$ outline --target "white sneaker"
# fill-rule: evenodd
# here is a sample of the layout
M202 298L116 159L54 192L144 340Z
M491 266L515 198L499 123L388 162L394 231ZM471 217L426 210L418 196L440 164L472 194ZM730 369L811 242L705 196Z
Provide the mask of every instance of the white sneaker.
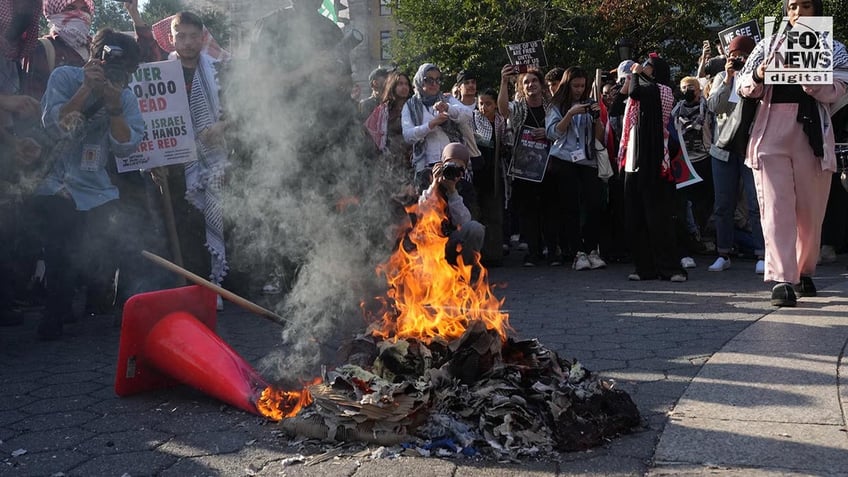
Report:
M603 268L607 266L606 262L601 258L596 250L592 250L588 256L588 260L590 264L590 269L596 269Z
M765 265L764 260L761 259L756 262L755 269L755 273L760 275L764 275L765 267Z
M718 272L726 270L730 268L731 264L730 260L723 257L718 257L714 263L708 267L707 271L714 272Z
M578 252L574 260L573 265L573 269L577 271L587 270L591 268L591 264L587 256L584 252Z
M693 258L688 256L681 258L680 262L683 269L691 269L696 268L696 264Z

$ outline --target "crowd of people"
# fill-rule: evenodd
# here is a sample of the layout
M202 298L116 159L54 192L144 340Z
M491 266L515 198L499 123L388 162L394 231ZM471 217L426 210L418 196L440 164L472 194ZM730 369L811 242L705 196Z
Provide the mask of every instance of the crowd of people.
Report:
M623 62L599 85L594 71L576 65L539 68L508 64L500 70L500 84L481 85L482 72L468 68L450 76L434 63L422 63L412 76L396 68L379 67L368 75L370 95L359 102L349 76L332 80L332 87L353 92L333 107L349 109L370 147L366 153L405 179L397 187L418 192L422 206L440 200L451 223L446 259L474 265L499 266L507 253L522 253L524 267L569 265L577 272L604 268L610 260L633 263L630 280L686 281L696 255L713 254L709 272L726 271L738 255L752 258L754 272L775 283L770 301L776 306L794 306L798 297L817 294L812 279L818 261L832 261L846 246L848 192L833 177L837 170L835 143L846 142L846 84L837 79L830 85L765 85L766 52L775 39L738 36L714 59L708 41L689 75L673 82L670 65L658 54ZM89 0L0 0L0 162L0 238L0 323L21 322L13 307L36 260L46 263L45 312L37 330L42 340L61 337L63 323L73 319L72 301L81 288L87 290L90 306L117 304L136 292L169 285L136 254L121 253L120 247L163 251L192 271L220 285L229 270L222 199L232 149L225 141L232 129L223 104L219 70L230 56L213 41L198 15L184 11L150 26L141 19L136 0L124 4L135 26L135 38L108 28L89 36L95 5ZM180 60L197 146L198 161L118 175L114 158L132 154L146 133L136 97L126 85L140 62ZM267 25L306 24L331 50L344 41L342 32L311 10L316 1L298 0L292 12L275 12ZM823 14L821 1L785 0L785 12L792 26L799 17ZM302 57L283 70L294 84L329 65ZM297 41L283 27L260 29L258 46ZM678 188L683 157L702 180ZM834 68L848 68L848 56L842 43L834 42ZM42 13L51 29L47 36L37 36ZM340 110L321 110L319 121L332 121ZM130 279L115 290L116 270ZM321 147L304 148L297 153L320 155ZM298 94L296 85L280 95ZM180 235L167 234L178 225Z

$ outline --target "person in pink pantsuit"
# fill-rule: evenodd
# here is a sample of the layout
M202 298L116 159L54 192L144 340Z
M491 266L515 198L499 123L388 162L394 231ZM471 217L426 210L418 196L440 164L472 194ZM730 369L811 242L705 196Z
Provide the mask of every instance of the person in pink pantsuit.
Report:
M830 123L830 104L846 93L846 85L839 80L823 85L764 85L766 54L783 40L774 35L759 41L746 63L739 80L739 95L760 100L748 145L746 163L753 171L760 208L765 245L765 281L777 282L772 289L771 303L775 306L796 306L796 295L804 297L817 295L813 281L821 238L821 229L829 193L831 177L836 168L833 129ZM822 0L784 0L784 13L793 27L800 16L823 16ZM848 68L848 54L841 43L834 41L834 68Z

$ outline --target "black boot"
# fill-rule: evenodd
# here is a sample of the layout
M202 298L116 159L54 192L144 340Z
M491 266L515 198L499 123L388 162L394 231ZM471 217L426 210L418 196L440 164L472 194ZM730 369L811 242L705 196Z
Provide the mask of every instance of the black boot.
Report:
M812 279L808 276L800 276L800 282L797 289L798 295L802 297L813 297L817 296L817 290Z

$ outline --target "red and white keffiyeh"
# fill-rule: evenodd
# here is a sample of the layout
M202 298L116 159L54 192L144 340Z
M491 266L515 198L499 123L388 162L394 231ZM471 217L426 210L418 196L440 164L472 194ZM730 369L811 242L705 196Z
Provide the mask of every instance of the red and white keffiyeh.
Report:
M35 46L38 35L38 29L39 13L42 7L40 0L32 0L29 4L26 12L21 12L20 5L16 5L15 0L0 0L0 32L4 33L0 37L0 53L5 58L11 60L19 60L29 54ZM18 25L14 25L16 17L21 13L31 13L31 18L29 24L21 33L18 37L11 39L4 34ZM16 13L16 7L20 8Z

